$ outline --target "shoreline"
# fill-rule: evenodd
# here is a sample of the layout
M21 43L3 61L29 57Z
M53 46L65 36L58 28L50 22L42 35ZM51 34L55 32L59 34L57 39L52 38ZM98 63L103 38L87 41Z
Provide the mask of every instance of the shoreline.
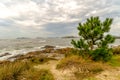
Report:
M41 52L48 49L52 49L54 50L68 48L72 48L72 46L58 46L45 45L45 46L37 47L32 48L28 49L12 50L10 51L5 51L1 53L0 54L0 61L5 61L6 60L10 61L14 61L17 57L26 55L31 52L41 51ZM46 46L50 46L47 48Z
M0 61L6 61L4 60L14 61L16 58L17 57L24 55L26 55L31 52L42 51L43 51L50 48L54 49L54 50L68 48L74 48L71 46L55 46L49 45L44 45L44 46L29 48L22 49L16 50L18 49L12 50L5 50L7 51L3 50L3 53L1 50L0 55ZM120 46L120 45L110 45L110 48L115 48L119 46Z

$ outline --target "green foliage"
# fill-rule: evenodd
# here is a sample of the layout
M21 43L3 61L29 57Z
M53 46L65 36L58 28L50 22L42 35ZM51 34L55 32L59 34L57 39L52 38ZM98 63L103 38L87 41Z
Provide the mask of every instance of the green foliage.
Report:
M108 56L108 60L110 58L109 54L108 45L109 44L114 42L115 38L112 36L108 34L107 34L110 30L110 25L112 24L113 20L114 19L108 18L107 18L103 21L104 22L100 21L99 17L91 17L90 19L89 17L85 23L79 23L78 29L79 31L80 40L76 41L74 40L73 39L71 43L74 47L79 49L82 50L86 51L86 53L91 53L92 50L93 52L92 56L97 59L97 57L99 57L102 53L102 57L106 57L106 58L101 58L104 59L106 62L106 60ZM106 49L103 49L104 47ZM106 34L108 35L105 35ZM102 51L103 50L103 53Z
M109 63L108 64L114 67L120 67L120 55L113 55L111 60L107 62Z
M111 49L102 48L98 48L98 49L93 50L92 54L90 55L92 55L92 59L96 61L100 61L99 60L103 61L107 61L111 59L112 58L112 54Z

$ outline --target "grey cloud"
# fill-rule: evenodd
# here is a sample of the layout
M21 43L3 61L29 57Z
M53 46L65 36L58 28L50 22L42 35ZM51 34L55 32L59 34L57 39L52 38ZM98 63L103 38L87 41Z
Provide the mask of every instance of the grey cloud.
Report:
M62 23L49 23L45 25L43 26L45 26L47 31L52 31L53 33L54 34L48 36L54 36L58 37L59 36L63 36L71 34L72 36L71 32L72 34L74 30L74 34L75 32L77 34L76 30L78 22L70 22L72 23L68 22L70 23L60 22Z
M76 35L77 33L76 27L78 22L82 22L86 20L85 19L91 16L99 16L103 19L105 19L107 17L111 17L115 19L113 25L112 28L111 33L117 34L118 32L120 35L120 32L114 30L116 30L116 27L113 27L114 26L118 26L120 25L118 25L120 20L116 18L120 18L120 1L118 0L13 0L0 0L1 1L0 8L2 3L6 10L8 9L10 13L8 13L9 16L2 14L3 15L2 17L0 13L0 27L2 27L2 29L0 31L6 35L3 30L2 30L4 26L4 30L8 30L10 34L9 37L12 36L16 37L19 36L43 36L43 33L45 37L50 36L57 36L72 35ZM3 35L2 33L2 37L4 37ZM5 27L8 26L9 28ZM0 10L2 10L1 7ZM5 10L1 11L4 12L4 11ZM13 14L14 13L16 14ZM3 17L4 16L6 17ZM120 27L119 29L120 30Z
M3 27L9 27L13 24L15 23L11 20L7 19L0 19L0 26Z

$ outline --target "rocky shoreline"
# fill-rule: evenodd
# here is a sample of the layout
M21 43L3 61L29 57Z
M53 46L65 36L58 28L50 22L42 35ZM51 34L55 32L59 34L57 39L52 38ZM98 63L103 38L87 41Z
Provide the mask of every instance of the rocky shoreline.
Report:
M25 53L21 54L13 55L10 53L5 53L0 55L0 58L5 57L8 57L6 59L4 60L0 60L2 61L6 61L6 60L10 61L19 60L23 60L28 59L34 57L45 57L57 59L57 60L60 59L64 58L65 54L63 53L68 50L67 49L71 48L70 47L62 48L57 48L56 46L46 45L40 48L42 49L39 50L32 51ZM11 56L9 57L6 56Z
M35 50L31 49L33 50L25 50L21 51L19 50L17 54L17 51L15 51L16 53L15 54L11 52L7 52L0 54L0 61L6 61L4 60L13 61L17 59L20 59L25 58L23 59L35 56L37 56L35 57L40 56L53 57L53 55L55 59L59 59L63 58L64 55L62 54L66 53L64 52L68 50L69 52L68 48L69 49L73 47L62 47L47 45L40 47L39 49ZM112 46L112 48L116 48L116 46Z

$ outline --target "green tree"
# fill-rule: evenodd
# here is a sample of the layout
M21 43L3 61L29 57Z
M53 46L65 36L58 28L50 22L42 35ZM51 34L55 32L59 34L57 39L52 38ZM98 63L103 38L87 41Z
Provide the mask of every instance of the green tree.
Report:
M74 47L79 49L82 50L90 52L88 51L95 51L95 49L99 49L102 48L101 50L106 49L107 51L108 49L108 44L113 43L115 39L112 35L108 34L109 30L110 32L110 27L113 21L113 19L111 18L107 18L103 21L100 20L99 17L90 17L90 19L89 17L85 23L79 23L78 29L79 31L80 40L77 41L73 40L72 39L71 45L72 43ZM97 50L97 51L101 51L99 50ZM92 53L96 54L94 52Z

